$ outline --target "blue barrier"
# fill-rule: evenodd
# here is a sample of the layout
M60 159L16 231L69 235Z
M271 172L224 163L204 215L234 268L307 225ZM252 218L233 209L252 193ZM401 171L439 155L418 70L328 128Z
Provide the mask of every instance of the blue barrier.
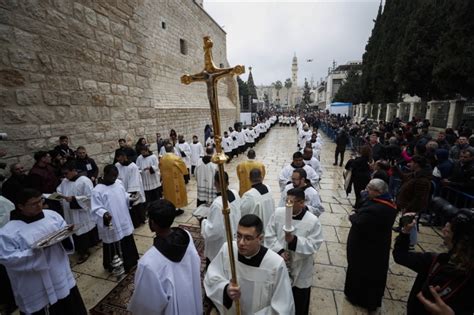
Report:
M440 192L440 196L445 199L453 205L458 208L473 208L474 206L474 196L448 186L445 186L441 188Z

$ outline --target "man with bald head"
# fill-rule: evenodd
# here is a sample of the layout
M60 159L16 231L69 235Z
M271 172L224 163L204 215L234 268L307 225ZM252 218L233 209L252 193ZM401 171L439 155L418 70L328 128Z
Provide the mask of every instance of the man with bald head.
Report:
M19 163L15 163L10 165L10 170L11 176L3 183L2 188L2 195L13 203L15 204L19 193L25 188L26 173L25 169L23 165Z

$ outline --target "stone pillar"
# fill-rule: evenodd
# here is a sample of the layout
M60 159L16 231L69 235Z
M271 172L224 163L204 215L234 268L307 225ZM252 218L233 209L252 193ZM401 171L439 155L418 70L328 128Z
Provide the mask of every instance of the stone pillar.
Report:
M380 121L380 117L383 104L379 104L375 105L377 106L377 116L376 120L379 121Z
M447 124L446 128L457 128L459 124L462 117L462 114L465 102L460 100L450 100L449 103L449 110Z
M391 121L394 114L394 112L396 112L397 107L396 107L397 105L393 103L389 103L388 105L387 103L387 108L385 120L386 122L390 122Z
M410 106L409 109L409 120L411 120L414 115L415 117L416 107L415 109L416 103L412 102L410 102L409 105Z

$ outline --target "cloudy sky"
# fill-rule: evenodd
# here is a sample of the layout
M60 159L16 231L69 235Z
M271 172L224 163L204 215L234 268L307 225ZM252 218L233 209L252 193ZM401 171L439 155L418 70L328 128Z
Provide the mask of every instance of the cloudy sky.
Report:
M303 85L305 76L309 81L312 76L315 83L326 76L328 68L335 59L338 65L354 60L361 60L365 47L373 26L373 20L376 16L380 0L370 0L360 1L352 0L272 1L266 0L254 1L204 0L204 8L224 29L227 33L227 50L228 59L231 65L243 64L247 67L251 65L255 84L270 84L278 79L284 82L286 78L291 78L291 66L292 56L296 53L299 68L298 77L298 85ZM248 70L243 79L247 78ZM313 58L312 62L306 61Z

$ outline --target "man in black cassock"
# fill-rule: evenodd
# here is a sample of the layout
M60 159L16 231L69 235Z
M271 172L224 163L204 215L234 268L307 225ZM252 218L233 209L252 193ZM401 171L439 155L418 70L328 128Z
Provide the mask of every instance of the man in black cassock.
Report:
M372 179L367 186L368 197L361 207L354 211L349 218L352 224L348 237L347 244L347 256L348 266L346 276L344 292L347 299L353 304L365 308L370 312L374 311L381 306L382 298L383 298L389 264L389 256L391 241L391 231L397 212L396 206L392 201L388 191L388 186L382 179Z

